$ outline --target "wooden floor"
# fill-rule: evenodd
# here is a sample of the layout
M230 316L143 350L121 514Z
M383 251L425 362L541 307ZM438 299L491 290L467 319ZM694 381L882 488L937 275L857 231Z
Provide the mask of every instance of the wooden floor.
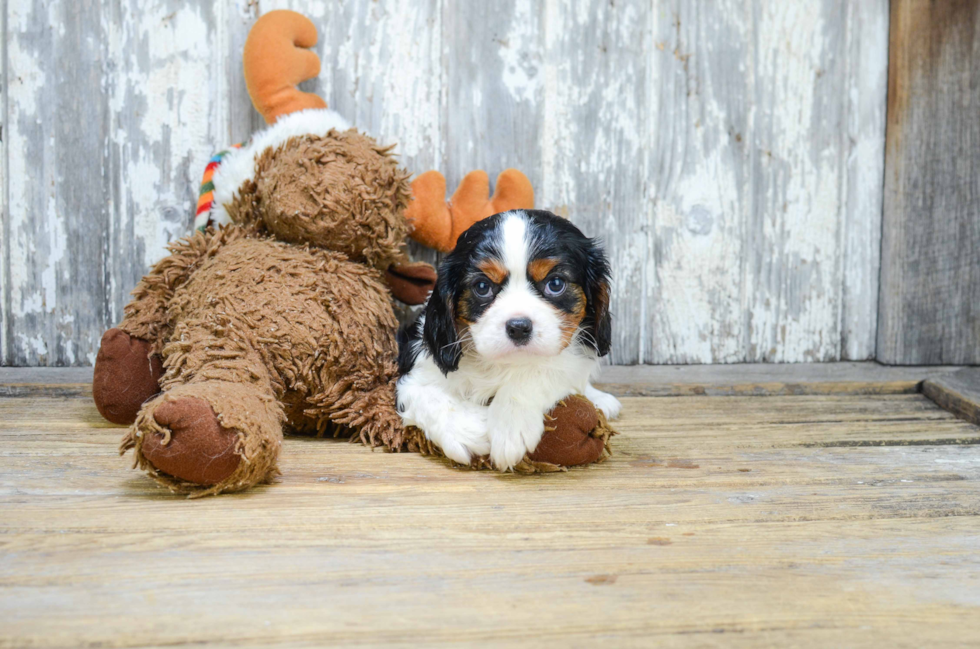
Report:
M976 646L980 641L980 428L955 417L919 393L854 395L626 397L613 456L606 464L562 474L519 476L457 470L436 459L376 452L342 442L289 438L283 447L282 482L242 495L193 500L170 495L135 471L115 451L122 430L102 422L84 387L69 385L8 389L0 400L0 646L167 646L216 642L234 645L355 645L481 643L520 646L841 646Z

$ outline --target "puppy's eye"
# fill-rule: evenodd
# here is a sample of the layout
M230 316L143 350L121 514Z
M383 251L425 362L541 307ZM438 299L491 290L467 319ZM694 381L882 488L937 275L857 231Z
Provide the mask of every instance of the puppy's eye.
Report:
M555 275L547 281L544 291L547 296L552 297L556 297L562 295L566 289L566 283L564 279Z
M487 279L476 280L473 286L473 290L475 295L482 298L488 297L492 294L493 286Z

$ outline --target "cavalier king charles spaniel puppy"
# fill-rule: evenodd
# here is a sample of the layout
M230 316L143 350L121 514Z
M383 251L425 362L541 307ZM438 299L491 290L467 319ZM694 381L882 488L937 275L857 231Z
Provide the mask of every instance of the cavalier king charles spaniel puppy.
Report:
M497 214L478 222L461 235L456 246L440 265L437 284L418 320L400 331L397 405L405 424L416 426L452 460L467 465L473 456L489 455L496 468L506 471L535 449L544 431L544 415L560 400L573 393L584 395L610 419L618 417L621 405L616 398L591 386L591 377L610 347L609 265L599 245L566 220L545 210L518 210Z

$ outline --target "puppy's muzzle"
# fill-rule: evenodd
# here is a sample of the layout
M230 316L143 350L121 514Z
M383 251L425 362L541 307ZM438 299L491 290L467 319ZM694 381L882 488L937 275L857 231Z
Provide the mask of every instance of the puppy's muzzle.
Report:
M521 346L525 345L530 341L533 330L532 321L528 318L515 318L507 321L505 327L508 338L517 346Z

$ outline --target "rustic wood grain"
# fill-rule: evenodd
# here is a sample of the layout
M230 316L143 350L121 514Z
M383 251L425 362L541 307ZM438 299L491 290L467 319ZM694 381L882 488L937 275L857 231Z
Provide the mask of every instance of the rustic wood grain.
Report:
M442 2L442 38L445 66L446 120L443 126L448 181L453 188L467 171L485 168L491 175L491 183L497 173L507 167L516 166L526 170L536 188L541 182L542 117L545 99L542 78L544 39L548 27L542 13L543 4L529 0L503 0L493 3Z
M878 309L883 193L874 189L883 186L887 101L887 77L889 26L888 0L877 0L869 2L845 2L843 10L846 15L844 58L846 105L847 142L844 146L846 167L843 221L841 309L841 359L858 360L874 358L877 343Z
M215 51L214 42L219 39L213 3L206 0L152 0L128 0L117 4L103 35L110 53L111 70L106 77L111 126L108 142L111 218L107 232L108 248L104 271L110 290L106 328L120 321L129 293L148 266L166 254L165 245L188 233L188 223L192 221L203 167L213 152L227 146L228 105L220 85L224 80L223 53ZM91 331L96 346L88 351L90 364L102 333Z
M975 532L980 509L980 429L913 394L870 397L770 397L627 398L612 458L593 468L533 477L454 470L440 460L409 454L382 454L341 442L290 437L284 444L282 481L242 495L192 501L170 495L129 468L114 452L121 429L106 424L87 400L76 398L0 398L0 646L176 646L217 642L236 645L435 644L533 646L883 646L968 645L980 632L980 589L973 574L980 543Z
M874 153L882 147L887 3L880 1L845 10L839 2L659 3L653 13L653 49L649 73L647 172L650 213L647 230L652 256L642 294L649 319L642 361L660 363L705 362L804 361L872 358L875 315L865 304L876 295L876 233L880 219L871 186L880 182L881 166Z
M645 157L651 93L648 88L648 70L653 52L649 27L654 3L638 2L608 3L583 0L572 3L546 3L546 57L538 83L543 85L545 109L540 137L543 144L542 181L538 186L538 202L575 222L588 235L601 237L615 270L611 296L614 316L612 362L642 362L646 354L645 337L655 315L642 291L654 260L650 242L651 218Z
M8 278L10 273L8 196L9 188L7 181L9 126L7 92L9 78L7 62L7 0L0 0L0 33L5 36L0 43L0 366L7 365L8 351L7 319L11 309L9 292L10 282Z
M980 424L980 368L966 368L956 372L938 376L925 381L923 388L923 393L939 405L960 417L975 424Z
M961 368L953 366L916 366L888 367L872 362L849 362L821 364L747 364L668 366L608 366L603 368L595 384L602 389L620 396L733 396L909 394L921 391L923 382L953 374ZM92 367L60 368L0 368L0 396L37 396L54 392L59 395L91 396Z
M8 292L3 319L7 350L5 364L90 364L107 316L108 287L103 272L106 259L105 236L108 229L107 181L110 176L106 147L109 131L108 106L104 99L108 57L101 31L108 10L99 3L54 1L49 3L11 2L6 6L6 94L7 116L5 127L7 216L4 221Z
M933 367L923 366L889 367L872 362L842 362L837 363L757 364L666 366L615 366L603 368L596 382L602 389L621 396L734 396L908 394L920 391L924 381L955 373L960 368L944 366Z
M189 223L201 170L212 152L249 136L262 122L249 105L240 70L242 44L252 22L263 11L289 7L310 15L320 30L321 75L303 88L323 94L332 106L383 141L397 142L402 161L411 172L440 169L453 187L471 169L523 168L536 186L539 206L556 210L607 242L614 267L615 364L868 359L875 337L888 13L885 1L749 2L616 1L465 3L442 0L361 0L327 4L310 0L87 2L7 0L5 45L10 68L4 143L11 163L3 184L11 198L3 234L2 363L16 365L90 365L103 330L118 321L129 291L146 268ZM413 245L414 255L433 261L438 257ZM53 115L70 116L46 128Z
M891 39L889 73L888 116L880 308L877 353L880 360L892 363L948 363L975 364L980 362L980 166L976 143L980 140L980 81L980 3L972 1L934 3L926 0L894 0L891 6Z

